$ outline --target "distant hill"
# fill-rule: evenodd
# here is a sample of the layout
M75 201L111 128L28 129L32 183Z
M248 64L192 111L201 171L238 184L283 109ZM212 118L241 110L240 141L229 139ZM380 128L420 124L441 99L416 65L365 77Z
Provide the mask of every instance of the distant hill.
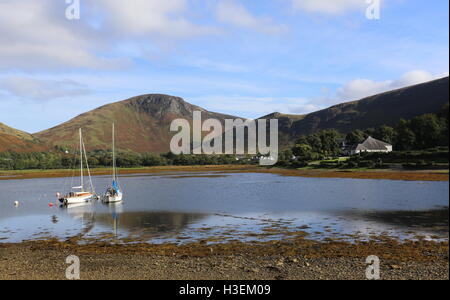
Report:
M121 150L127 150L135 152L146 152L163 153L169 151L170 141L173 135L169 130L172 120L179 118L191 120L193 111L202 111L203 120L214 118L220 120L238 118L233 116L210 112L202 108L188 103L181 98L162 94L149 94L135 97L122 101L106 105L78 116L69 121L47 130L31 135L0 124L0 151L17 149L21 151L28 151L46 148L42 144L47 145L47 149L57 146L74 148L78 141L77 130L83 128L87 150L110 149L111 145L111 124L115 122L117 131L117 148ZM282 148L292 145L298 137L326 129L335 129L343 133L358 129L364 129L380 126L384 124L394 126L401 118L408 119L427 113L438 112L449 100L449 77L376 95L359 100L341 104L322 110L305 115L291 115L275 113L260 118L271 119L275 118L279 120L280 144Z
M36 152L47 151L49 148L35 140L35 139L32 135L22 131L10 127L0 122L0 152L6 151L25 152Z
M237 117L210 112L200 107L189 104L181 98L162 94L149 94L135 97L119 102L106 105L78 116L67 122L50 129L32 135L41 141L52 146L62 146L73 147L78 142L77 133L79 128L83 129L86 147L90 150L111 148L111 124L115 122L117 139L117 149L126 150L137 152L145 152L164 153L170 150L170 142L174 133L169 132L170 124L174 119L181 118L192 120L193 111L201 111L203 120L210 118L223 120Z
M32 135L28 133L12 128L0 122L0 134L4 134L11 135L24 140L33 141L34 139Z
M386 125L395 126L401 118L410 119L423 114L438 112L449 100L449 77L396 90L387 92L359 100L341 104L322 110L305 115L293 116L276 113L262 118L279 118L280 144L285 146L294 142L299 136L314 133L321 130L330 129L335 129L343 133L346 133L356 129L364 129Z

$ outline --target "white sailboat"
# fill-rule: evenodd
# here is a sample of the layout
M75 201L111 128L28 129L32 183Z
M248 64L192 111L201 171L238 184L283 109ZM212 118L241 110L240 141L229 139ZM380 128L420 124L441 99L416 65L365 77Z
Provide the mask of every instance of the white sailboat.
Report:
M115 150L115 127L113 123L112 128L112 138L113 146L112 144L113 158L113 166L112 179L112 183L111 187L108 188L105 194L102 198L102 202L107 203L114 203L121 202L123 199L123 194L120 188L118 180L117 171L116 161Z
M59 201L65 205L89 202L89 201L97 199L91 178L87 156L83 140L81 128L79 129L80 143L80 174L81 184L80 186L72 187L72 191L65 196L61 197L60 193L57 194ZM84 163L83 159L85 159L86 166L87 168L90 185L90 189L85 190L84 175L83 165Z

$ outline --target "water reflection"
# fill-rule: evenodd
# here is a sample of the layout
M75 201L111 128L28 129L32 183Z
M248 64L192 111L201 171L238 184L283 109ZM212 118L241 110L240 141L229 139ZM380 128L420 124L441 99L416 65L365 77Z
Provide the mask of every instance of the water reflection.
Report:
M315 232L329 232L341 236L358 232L369 235L388 231L401 234L408 231L448 234L448 182L411 182L376 180L330 179L286 177L269 174L230 174L226 177L211 177L215 172L195 173L174 172L166 174L136 174L123 177L121 182L126 192L125 202L105 205L100 202L75 204L60 208L49 206L49 202L55 200L51 193L60 189L66 179L56 178L0 181L0 240L10 242L43 237L57 237L63 239L80 235L91 238L108 234L121 238L136 237L152 242L164 238L178 240L189 237L200 238L229 236L239 238L238 233L250 234L278 226L279 220L293 228L307 228L313 237ZM109 177L93 177L96 190L100 190L109 183ZM436 211L436 206L447 206L445 211ZM12 206L15 200L20 201L20 207Z
M442 207L444 208L425 211L353 211L346 214L348 218L351 218L356 220L371 221L383 224L390 227L403 228L406 230L412 230L419 229L430 232L437 235L448 235L449 225L449 207Z
M58 222L58 217L56 215L52 215L51 217L51 221L53 224L57 224Z
M66 211L67 215L76 220L81 220L81 227L82 227L80 235L83 236L87 234L92 231L95 226L95 212L94 203L90 202L85 202L87 203L82 203L72 204L61 206L62 209Z
M98 225L112 229L116 236L120 233L126 232L130 235L138 236L144 239L149 239L161 236L173 236L179 234L186 229L192 224L197 222L207 216L203 214L184 213L162 212L119 212L114 208L110 207L111 211L110 213L101 213L96 216L96 222Z
M114 234L117 238L118 233L119 219L120 214L123 213L123 202L119 202L121 203L112 203L106 204L109 208L112 220L113 220L113 228Z
M65 206L61 206L61 210L73 220L81 221L80 228L80 235L85 236L88 234L104 233L105 229L114 234L115 237L125 237L134 236L143 239L151 239L156 237L169 236L176 236L193 224L208 216L207 214L191 213L145 211L141 212L128 212L124 210L125 203L115 203L105 204L98 202L89 202L87 203L73 204Z

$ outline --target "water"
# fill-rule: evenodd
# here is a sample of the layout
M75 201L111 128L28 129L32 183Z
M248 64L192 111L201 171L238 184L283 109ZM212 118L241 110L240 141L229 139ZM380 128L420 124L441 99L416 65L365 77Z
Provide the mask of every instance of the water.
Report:
M125 194L123 204L107 205L94 203L65 207L49 207L49 202L55 202L55 192L66 192L70 185L79 185L70 178L61 178L18 180L0 180L0 242L15 242L52 237L63 239L80 235L86 242L90 239L127 242L145 241L154 243L169 242L187 242L196 240L223 241L227 239L250 240L265 240L285 238L288 232L306 231L312 239L338 238L347 240L364 239L383 234L402 239L428 238L448 240L448 201L449 182L416 182L377 180L339 179L287 177L271 174L243 173L232 174L208 173L172 173L130 175L121 177L121 183ZM98 193L102 193L110 182L109 177L100 176L92 178ZM20 201L19 207L14 207L14 201Z

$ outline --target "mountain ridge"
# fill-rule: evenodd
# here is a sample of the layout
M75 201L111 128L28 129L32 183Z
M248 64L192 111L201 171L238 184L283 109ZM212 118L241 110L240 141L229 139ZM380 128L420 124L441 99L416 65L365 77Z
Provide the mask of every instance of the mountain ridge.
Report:
M118 136L118 149L136 152L148 152L161 153L169 151L170 141L174 133L169 133L170 124L174 119L181 118L192 121L192 115L194 111L201 111L203 120L214 118L223 122L226 119L235 119L239 117L209 111L201 107L192 104L179 97L162 94L146 94L104 105L79 115L63 123L32 135L12 128L0 123L0 151L13 148L26 151L27 146L33 150L37 150L36 145L40 146L45 145L49 148L54 146L73 147L78 141L77 134L78 128L83 128L86 144L89 150L101 149L105 150L110 148L111 138L111 123L115 123ZM326 129L335 129L341 132L346 133L355 129L365 129L385 125L394 126L401 118L408 119L427 113L434 113L449 101L449 76L436 80L386 92L358 100L341 103L318 111L303 115L285 114L277 112L264 116L258 119L271 119L275 118L279 120L280 147L287 147L292 145L298 137ZM8 144L21 144L17 147L7 147Z
M91 150L100 149L104 150L110 148L111 138L111 124L115 122L118 145L118 149L136 152L152 152L159 153L168 152L172 135L169 130L171 122L175 119L182 118L192 121L193 111L201 111L203 119L213 118L223 120L238 117L208 111L198 106L193 105L178 97L162 94L145 94L102 106L78 116L64 123L32 135L40 140L51 145L69 147L77 142L73 135L78 128L83 128L87 148Z
M428 113L434 113L440 110L445 104L449 102L449 76L439 79L428 82L381 93L361 99L338 104L306 115L297 120L290 118L286 114L281 117L285 126L280 126L280 134L292 144L298 137L327 129L335 129L344 134L356 129L366 129L376 127L383 125L395 126L400 119L411 119L417 116ZM285 125L290 122L290 126Z

